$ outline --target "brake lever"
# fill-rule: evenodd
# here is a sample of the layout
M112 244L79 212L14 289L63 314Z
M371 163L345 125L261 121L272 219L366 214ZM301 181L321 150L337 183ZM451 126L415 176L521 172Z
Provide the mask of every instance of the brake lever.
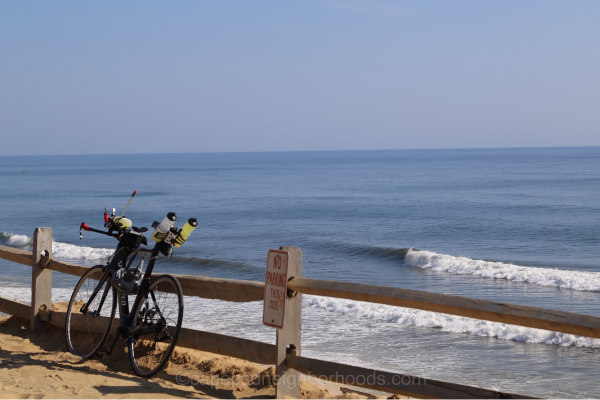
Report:
M82 230L90 231L90 227L84 222L82 222L80 226L80 240L82 240Z

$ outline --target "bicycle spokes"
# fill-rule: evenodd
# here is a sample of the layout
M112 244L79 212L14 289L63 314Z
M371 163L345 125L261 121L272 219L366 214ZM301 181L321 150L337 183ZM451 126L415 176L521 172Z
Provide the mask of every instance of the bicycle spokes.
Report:
M75 289L68 305L65 323L65 331L67 346L72 353L83 358L89 358L95 355L106 339L111 328L116 308L116 295L113 291L110 282L106 277L100 265L89 270L82 276Z
M150 376L159 371L167 362L174 348L180 330L183 311L183 298L179 284L175 279L169 276L162 276L151 284L147 300L139 305L135 314L134 327L132 331L132 336L129 342L130 360L135 372L143 376Z

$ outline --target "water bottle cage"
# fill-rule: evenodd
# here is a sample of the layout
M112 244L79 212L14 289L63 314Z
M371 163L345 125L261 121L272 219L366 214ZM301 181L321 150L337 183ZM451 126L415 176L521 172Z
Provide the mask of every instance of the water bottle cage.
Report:
M163 240L163 241L169 244L172 244L175 240L177 237L178 233L175 227L174 227L169 230Z
M161 241L157 245L159 250L163 255L168 256L172 253L173 243L177 237L178 233L176 228L172 227L164 236Z

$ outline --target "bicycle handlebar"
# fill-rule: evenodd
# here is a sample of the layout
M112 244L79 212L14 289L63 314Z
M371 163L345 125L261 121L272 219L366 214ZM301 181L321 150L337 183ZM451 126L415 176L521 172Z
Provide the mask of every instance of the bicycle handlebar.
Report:
M82 222L80 226L80 239L82 239L82 230L89 231L117 238L120 242L119 246L121 246L121 242L131 239L132 235L139 235L143 244L147 244L146 238L141 234L147 231L147 228L138 228L132 225L132 221L124 216L125 212L138 191L134 190L121 216L117 216L114 207L110 216L108 208L105 208L104 217L104 227L108 229L105 231L93 228ZM181 229L177 230L173 223L177 220L175 212L169 212L161 223L155 222L151 225L156 229L152 235L152 239L160 245L161 251L166 254L172 250L172 246L179 247L184 243L191 233L197 226L197 222L195 218L190 218Z
M82 222L80 226L80 240L82 237L82 230L98 233L114 237L118 237L118 234L112 233L112 231L104 231L93 228L89 226L84 222Z
M172 246L179 247L185 242L191 233L197 227L197 220L194 218L190 218L181 229L177 230L173 223L175 219L175 213L171 212L167 216L172 218L171 225L168 231L164 233L160 233L160 227L156 221L153 225L156 229L152 237L157 243L164 243L170 247ZM132 225L129 219L122 217L113 217L107 218L105 213L105 226L109 231L105 231L93 228L82 222L80 226L80 239L82 239L82 230L98 233L121 240L124 234L128 234L132 230L137 234L141 234L147 231L147 228L138 228ZM142 242L146 244L145 237Z

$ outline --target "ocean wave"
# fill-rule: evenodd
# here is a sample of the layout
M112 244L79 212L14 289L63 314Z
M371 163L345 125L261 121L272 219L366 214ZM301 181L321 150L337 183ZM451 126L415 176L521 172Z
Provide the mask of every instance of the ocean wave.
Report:
M61 260L105 260L113 254L114 250L106 248L96 248L84 246L79 246L66 243L57 242L53 242L52 257Z
M103 248L96 248L84 246L79 246L67 243L53 241L52 250L52 257L61 260L105 260L112 255L114 251L113 249ZM33 241L32 237L25 235L13 234L4 232L0 232L0 243L9 246L21 248L32 249Z
M349 255L373 257L387 259L391 258L400 259L404 259L407 253L412 248L394 248L347 243L333 242L323 244L319 242L319 245L323 246L328 250Z
M32 245L32 238L26 235L13 234L4 232L0 232L0 243L9 246L22 248L20 247L26 247Z
M485 278L500 279L537 285L579 291L585 291L600 292L600 273L570 270L563 270L552 268L528 267L507 263L472 259L465 257L460 257L413 249L409 249L404 259L405 265L436 271L462 275L473 275Z
M596 339L568 334L487 321L472 319L463 317L385 305L330 298L304 295L304 305L314 309L324 310L336 314L348 316L354 319L371 320L425 328L438 329L444 332L469 334L484 337L489 337L517 342L575 347L600 348L600 339Z
M114 249L104 248L97 248L53 241L52 252L53 258L64 261L105 261L114 253ZM218 259L209 259L194 257L186 257L174 255L164 259L164 262L186 263L204 268L231 269L236 269L241 271L248 270L256 270L255 266L244 262L230 261ZM0 232L0 244L25 249L31 251L32 249L33 240L30 236Z

